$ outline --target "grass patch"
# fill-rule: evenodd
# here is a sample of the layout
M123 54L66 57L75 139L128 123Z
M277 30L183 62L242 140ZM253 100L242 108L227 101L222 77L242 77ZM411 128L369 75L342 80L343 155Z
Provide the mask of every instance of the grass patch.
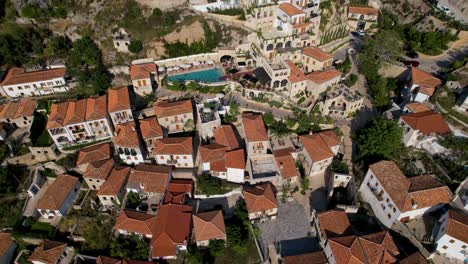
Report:
M197 188L196 193L199 194L211 195L222 194L228 193L234 189L239 187L238 185L224 181L218 178L205 174L199 176L198 175L196 179L197 183Z
M220 93L224 93L227 89L226 85L211 86L203 85L199 84L195 82L184 83L175 81L170 84L167 85L167 88L172 91L190 91L197 92L205 94L209 93L213 94Z
M227 247L224 252L224 255L221 256L216 258L214 263L218 264L225 263L223 264L248 263L246 264L260 263L260 258L258 254L258 251L256 247L255 242L253 238L249 238L245 243L246 249L245 253L240 253L236 251L232 248L231 247Z
M435 99L445 111L446 111L452 116L460 120L465 123L468 123L468 116L465 115L451 108L455 105L457 100L456 93L450 90L445 87L442 87L436 91L435 98ZM445 94L447 95L442 95Z

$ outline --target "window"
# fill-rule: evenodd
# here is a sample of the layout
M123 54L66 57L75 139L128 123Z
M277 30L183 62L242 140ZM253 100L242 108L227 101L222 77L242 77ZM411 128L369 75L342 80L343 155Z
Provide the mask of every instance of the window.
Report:
M106 198L104 195L103 200L107 200L107 196Z
M454 243L456 241L452 239L448 242L450 243Z
M465 249L468 247L466 245L461 245L463 246L460 248Z
M445 249L449 248L446 246L441 247L444 249Z
M373 179L375 177L372 175L370 175L370 178Z
M390 213L389 215L388 213L387 216L390 220L391 216Z
M386 202L389 203L389 198L386 198Z

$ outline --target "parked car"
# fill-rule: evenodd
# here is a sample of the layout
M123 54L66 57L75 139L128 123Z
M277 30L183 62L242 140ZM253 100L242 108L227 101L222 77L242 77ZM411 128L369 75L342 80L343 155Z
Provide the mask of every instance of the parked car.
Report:
M357 33L361 36L365 36L365 34L364 30L358 30Z
M403 60L405 61L402 61L403 64L407 66L410 66L417 67L421 64L417 61Z
M354 52L355 52L353 48L347 48L346 51L347 54L354 54Z
M418 56L420 55L416 52L412 50L409 50L406 54L407 56L413 59L420 57Z

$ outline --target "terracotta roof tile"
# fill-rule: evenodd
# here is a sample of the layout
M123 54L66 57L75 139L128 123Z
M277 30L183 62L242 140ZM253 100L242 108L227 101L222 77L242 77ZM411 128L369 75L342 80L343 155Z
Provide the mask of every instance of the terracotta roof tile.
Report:
M370 7L355 7L351 6L348 8L348 12L354 14L370 15L374 16L378 16L378 10L374 8Z
M420 254L422 253L416 252L411 255L399 261L399 264L426 264L428 263L426 259Z
M83 175L84 178L97 179L102 180L106 180L114 166L115 166L115 161L112 159L107 159L105 160L101 160L93 162L92 162L88 165L84 174Z
M243 149L237 149L239 150L235 150L226 152L225 156L226 158L226 168L243 169L245 169L245 164L246 166L245 159L245 153Z
M164 199L164 204L181 204L181 205L185 204L186 193L184 192L181 193L177 192L166 192Z
M403 115L401 117L409 126L415 130L418 130L425 135L429 135L434 133L439 134L447 134L452 132L440 114L432 111L425 111L421 112Z
M63 103L53 104L52 103L49 116L46 127L47 129L56 128L62 127L65 123L64 123L68 108L70 102L61 102Z
M301 10L289 3L282 3L279 5L279 9L280 9L289 16L292 16L304 14Z
M11 101L4 105L0 105L0 119L14 119L22 117L31 117L34 113L37 103L35 100L29 99L23 99L18 102Z
M420 92L430 96L434 93L436 87L442 84L440 79L439 79L424 71L420 70L420 69L415 67L411 67L411 75L413 83L420 86Z
M452 208L448 210L448 219L447 234L451 236L452 237L464 242L464 243L468 243L468 215L464 211Z
M226 146L228 150L231 150L239 148L240 146L234 131L233 127L230 125L221 125L221 126L214 129L214 134L215 142L222 145Z
M303 52L303 54L314 59L318 61L324 62L333 59L333 56L317 47L305 47L302 52Z
M193 146L192 137L179 137L175 138L169 138L159 139L155 141L154 145L155 147L153 151L154 155L171 155L175 154L188 155L193 155Z
M421 176L410 178L406 178L393 161L381 161L368 166L379 181L382 187L390 197L401 212L410 211L416 209L412 206L417 206L416 208L420 208L431 207L438 204L451 202L450 201L453 195L447 187L428 175Z
M277 164L277 167L280 168L281 176L285 179L286 179L299 176L299 173L296 167L296 163L294 159L291 154L295 151L293 148L284 148L286 149L277 150L273 151L274 156Z
M248 113L247 114L243 114L242 119L243 126L245 133L246 140L250 142L263 141L269 141L268 135L264 124L262 114L258 114Z
M104 95L102 96L89 98L87 99L86 108L86 119L87 121L107 118L107 97L108 96Z
M108 257L104 256L98 256L96 260L96 264L127 264L127 262L125 260L121 260Z
M12 237L10 233L0 233L0 259L4 257L8 250L12 245L12 244L16 242L12 239Z
M120 191L121 190L122 190L126 182L131 169L130 167L114 167L111 172L109 176L105 182L101 187L97 193L98 197L100 195L118 195Z
M13 68L8 71L4 79L0 84L2 86L14 85L18 84L36 82L51 80L52 79L64 77L66 72L66 67L61 67L63 68L59 68L43 70L27 72L21 68Z
M147 214L143 212L128 210L122 210L119 215L113 228L115 230L124 230L130 233L136 233L148 236L151 236L156 227L156 215Z
M252 213L264 211L276 208L278 208L278 202L277 204L274 188L271 183L267 182L262 183L252 186L245 186L242 191L246 204L248 212Z
M164 193L168 185L171 175L172 171L171 167L162 165L144 164L138 164L135 168L130 174L127 184L138 184L138 186L143 186L144 192L157 193Z
M64 125L66 125L84 122L85 121L86 109L86 99L81 99L83 100L74 101L70 102L66 113L64 121Z
M318 251L316 252L306 253L298 255L288 256L283 257L282 259L282 263L285 264L325 264L329 263L323 251Z
M193 114L193 105L191 100L181 100L183 101L169 102L162 102L158 103L154 106L154 110L156 114L157 117L160 118L177 115L190 113Z
M391 161L381 161L370 165L369 168L375 176L379 181L381 185L392 199L396 206L402 211L404 207L407 193L410 185L409 181L401 171L398 167L395 162Z
M201 241L217 239L226 239L226 231L223 214L221 210L216 210L218 211L213 211L201 213L193 216L193 230L195 237L195 241Z
M301 82L307 79L303 71L297 66L296 66L294 62L288 60L286 62L290 69L290 74L288 77L289 81L293 83Z
M100 160L103 160L111 158L111 147L110 143L104 143L84 148L81 149L78 153L78 155L76 163L77 166L80 165L93 162Z
M49 240L45 240L37 247L36 248L28 259L28 261L34 262L33 261L44 263L47 264L53 264L57 263L59 258L63 253L65 250L67 246L67 244L59 242Z
M135 64L130 66L130 75L132 80L145 79L150 78L152 73L153 74L157 74L157 67L155 63L145 63L141 64Z
M351 225L349 219L347 215L344 211L338 210L331 210L319 214L318 217L320 224L320 226L324 234L325 238L330 238L340 236L351 235Z
M126 110L131 109L131 105L130 100L128 87L124 86L119 88L113 89L108 89L108 112L114 112Z
M136 148L140 147L140 143L137 131L136 130L135 123L133 120L132 122L128 122L124 124L120 124L116 126L116 130L117 134L113 139L114 144L123 147L132 147Z
M69 194L74 191L73 189L79 181L79 179L75 177L69 175L63 174L65 175L60 175L56 177L55 181L50 185L43 195L38 201L35 208L39 210L42 209L55 210L59 210Z
M172 179L168 186L168 191L173 192L182 192L186 193L191 194L193 189L193 181L188 179Z
M210 162L219 160L224 159L226 150L227 148L226 146L215 143L211 143L213 144L199 146L200 157L202 162Z
M411 113L417 113L421 112L430 111L430 109L426 106L423 104L419 102L411 102L413 103L408 103L406 106Z
M177 252L175 247L178 245L186 245L190 237L190 233L192 210L192 206L183 205L167 204L160 207L156 219L156 227L153 232L153 236L151 242L152 249L151 254L153 258L157 258L167 256L175 256Z
M327 69L329 70L322 71L318 71L310 73L304 76L307 78L307 79L317 84L321 84L336 78L339 78L342 74L341 72L335 69Z
M153 116L155 117L151 117L140 120L140 128L143 139L160 138L162 138L164 134L163 131L162 127L160 126L158 122L157 117Z
M313 161L319 161L330 158L334 157L334 153L332 152L331 147L334 147L340 144L340 139L336 135L335 131L323 131L318 133L310 135L304 135L300 136L300 140L303 145L305 150Z

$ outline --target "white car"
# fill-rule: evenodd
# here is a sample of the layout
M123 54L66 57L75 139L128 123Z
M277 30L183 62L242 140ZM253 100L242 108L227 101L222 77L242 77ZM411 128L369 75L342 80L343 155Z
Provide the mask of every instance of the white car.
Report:
M353 48L347 48L346 51L347 54L354 54L354 52L355 52Z
M364 30L358 30L357 33L361 36L365 36L365 34Z

